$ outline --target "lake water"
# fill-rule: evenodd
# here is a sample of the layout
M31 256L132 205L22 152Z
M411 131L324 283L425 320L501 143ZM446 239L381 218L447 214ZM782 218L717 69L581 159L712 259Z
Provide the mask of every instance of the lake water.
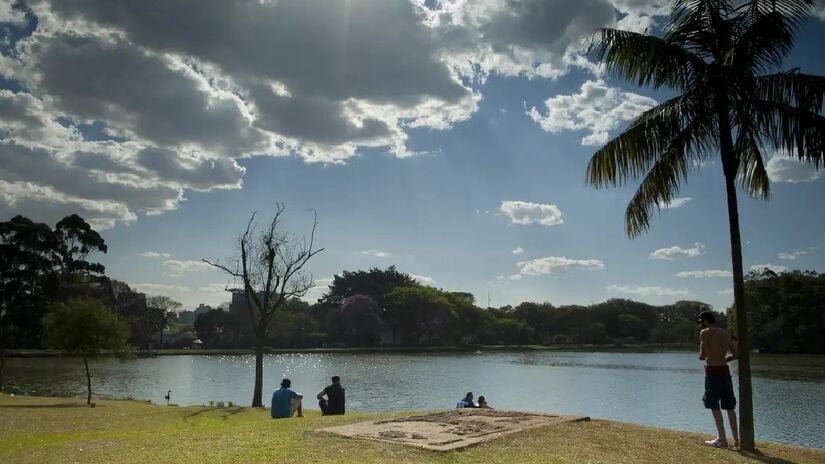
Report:
M576 414L660 427L713 434L714 429L710 414L702 408L703 371L694 353L653 353L647 354L560 352L493 352L489 353L359 354L298 354L270 355L265 358L264 401L285 375L293 380L293 388L307 396L305 407L318 409L313 396L327 384L331 375L339 374L347 390L347 408L359 411L432 410L452 408L467 390L484 395L495 408ZM104 359L92 364L93 388L97 397L129 397L163 404L166 391L172 389L172 402L181 405L203 404L214 401L250 404L253 384L254 356L196 356L172 356L124 361ZM818 361L797 367L792 356L787 363L782 358L755 362L753 379L756 439L825 448L825 364ZM15 359L10 359L7 377L10 387L21 393L85 396L85 379L82 362L77 359Z

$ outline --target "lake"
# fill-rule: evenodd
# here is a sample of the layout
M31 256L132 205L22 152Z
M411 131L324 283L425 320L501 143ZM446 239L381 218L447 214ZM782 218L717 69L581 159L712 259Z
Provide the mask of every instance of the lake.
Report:
M293 388L305 395L305 408L318 409L313 396L327 384L331 375L339 374L347 390L347 410L370 411L433 410L452 408L467 390L485 396L494 408L575 414L660 427L714 434L711 416L702 406L703 377L702 366L694 353L602 353L535 351L525 352L382 354L292 354L270 355L265 358L264 398L266 403L283 376L293 379ZM129 360L103 359L92 364L95 396L144 399L163 404L167 390L172 390L172 402L181 405L198 405L216 401L250 404L253 385L254 357L250 355L230 356L195 355ZM820 357L767 357L755 358L753 385L757 439L825 449L825 364ZM80 359L54 358L11 358L6 376L10 388L19 392L40 395L85 395L85 377Z

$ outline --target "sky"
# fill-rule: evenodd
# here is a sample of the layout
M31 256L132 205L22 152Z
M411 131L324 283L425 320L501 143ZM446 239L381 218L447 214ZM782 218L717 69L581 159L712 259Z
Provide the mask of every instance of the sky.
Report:
M317 211L316 244L325 249L307 265L317 284L305 298L314 302L340 272L393 265L431 286L474 293L479 304L499 306L527 301L582 305L622 297L661 305L684 299L705 301L722 310L731 304L730 244L721 165L713 159L695 168L679 195L652 220L650 231L632 240L625 235L624 210L637 185L599 190L584 184L584 170L591 155L640 113L673 95L638 87L605 74L583 54L588 39L599 26L659 32L669 10L662 0L238 0L168 0L148 3L116 0L0 1L0 219L20 214L53 224L67 214L78 213L102 233L110 252L93 256L107 267L107 274L149 294L166 294L191 307L228 301L226 276L200 261L231 258L237 239L254 211L264 221L274 213L276 201L286 205L283 227L299 236L309 231ZM824 172L766 149L774 197L769 202L739 196L745 268L825 270ZM825 75L820 46L825 42L825 2L819 2L782 68Z

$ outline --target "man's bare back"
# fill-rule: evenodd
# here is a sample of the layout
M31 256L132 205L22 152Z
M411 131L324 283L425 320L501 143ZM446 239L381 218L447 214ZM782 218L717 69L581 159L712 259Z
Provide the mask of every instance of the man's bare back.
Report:
M715 326L711 326L702 330L700 334L700 360L704 360L708 366L726 366L728 361L735 359L737 355L737 351L736 342L725 330Z
M727 363L736 358L737 352L736 340L723 329L716 327L714 314L709 311L703 311L699 316L699 323L703 329L700 333L700 352L699 359L706 362L705 371L705 391L702 398L705 408L711 410L717 430L717 438L704 442L711 446L722 448L728 448L721 409L726 410L730 424L734 448L738 447L738 429L735 410L736 402L731 375Z

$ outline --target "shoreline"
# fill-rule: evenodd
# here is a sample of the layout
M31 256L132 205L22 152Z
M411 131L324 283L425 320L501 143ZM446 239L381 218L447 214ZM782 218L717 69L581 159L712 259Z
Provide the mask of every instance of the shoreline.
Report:
M641 354L698 352L699 344L685 343L666 343L660 344L590 345L480 345L423 347L415 346L353 347L283 348L265 348L265 354L270 355L295 354L463 354L513 352L517 353L542 352L615 353L636 353ZM148 352L135 350L134 355L138 358L152 358L160 356L235 356L254 355L254 348L231 348L229 349L165 349ZM825 354L801 353L761 353L754 351L751 356L767 364L784 364L790 362L791 366L825 366ZM57 358L65 356L62 351L47 349L6 349L5 354L6 358ZM100 357L110 356L113 354L103 352Z
M415 346L357 347L277 348L265 348L265 354L331 354L338 353L371 354L394 353L414 354L419 353L474 353L478 351L485 352L523 352L546 351L571 352L613 352L634 353L681 352L698 350L698 344L667 343L663 344L588 345L481 345L425 347ZM247 355L254 354L254 348L232 348L230 349L162 349L149 352L135 351L138 356L148 354L156 356L197 355L207 356L212 355ZM16 349L6 349L6 358L44 358L59 357L64 354L58 350Z

